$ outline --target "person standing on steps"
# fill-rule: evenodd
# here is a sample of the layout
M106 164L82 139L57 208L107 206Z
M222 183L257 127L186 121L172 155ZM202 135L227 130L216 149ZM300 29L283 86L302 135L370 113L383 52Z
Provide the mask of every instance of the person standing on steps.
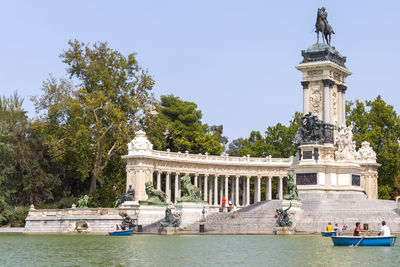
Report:
M226 205L226 200L225 196L223 196L222 201L222 210L224 213Z
M237 208L235 204L233 207L233 219L236 219L237 215Z

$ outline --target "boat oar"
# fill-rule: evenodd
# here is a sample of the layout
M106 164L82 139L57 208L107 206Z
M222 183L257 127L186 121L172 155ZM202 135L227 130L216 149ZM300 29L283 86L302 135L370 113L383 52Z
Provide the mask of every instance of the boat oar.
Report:
M366 236L367 236L368 232L364 234L364 235L360 240L354 247L357 247Z

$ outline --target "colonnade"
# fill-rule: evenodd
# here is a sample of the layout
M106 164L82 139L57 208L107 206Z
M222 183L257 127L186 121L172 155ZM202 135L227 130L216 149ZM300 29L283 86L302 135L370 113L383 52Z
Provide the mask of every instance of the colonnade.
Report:
M226 175L194 174L186 174L158 171L156 171L156 189L166 193L168 203L176 202L176 199L182 197L181 182L181 178L186 175L190 176L193 184L200 189L202 195L202 199L210 205L219 206L222 204L222 198L225 197L227 202L230 200L237 206L246 206L261 201L261 189L262 179L265 179L265 200L273 200L272 189L272 179L278 179L278 193L276 198L282 200L283 198L283 176L276 177L272 176L252 176ZM254 178L254 192L253 199L251 199L250 192L250 180ZM172 195L172 180L174 185L174 195Z

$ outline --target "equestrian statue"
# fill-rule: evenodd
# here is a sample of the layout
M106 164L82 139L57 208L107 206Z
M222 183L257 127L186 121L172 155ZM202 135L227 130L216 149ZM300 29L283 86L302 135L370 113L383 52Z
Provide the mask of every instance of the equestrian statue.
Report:
M315 25L316 30L315 31L317 34L317 43L319 43L319 33L321 32L322 37L324 44L326 40L326 42L329 46L331 42L331 35L335 33L332 28L327 19L328 14L326 11L325 7L321 7L323 8L318 8L316 24Z

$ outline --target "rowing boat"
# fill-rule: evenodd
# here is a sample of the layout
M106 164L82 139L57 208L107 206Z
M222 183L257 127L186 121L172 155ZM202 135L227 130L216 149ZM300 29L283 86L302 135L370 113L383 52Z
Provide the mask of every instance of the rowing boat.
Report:
M123 230L119 231L109 232L109 235L112 236L128 236L132 235L133 231L134 230Z
M395 236L363 236L365 237L359 236L332 236L331 238L333 242L334 246L388 246L392 246L395 244L396 238Z
M321 232L322 236L327 237L336 236L336 232L334 231L329 231L331 232L326 231L322 231L324 232Z

